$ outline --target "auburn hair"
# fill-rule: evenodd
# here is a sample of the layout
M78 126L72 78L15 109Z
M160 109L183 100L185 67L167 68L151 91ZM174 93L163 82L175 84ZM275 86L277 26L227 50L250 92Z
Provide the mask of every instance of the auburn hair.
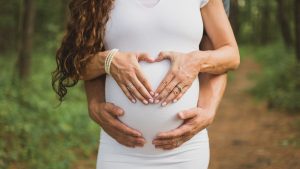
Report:
M75 85L78 83L80 74L83 70L87 62L94 53L100 52L105 50L103 41L105 32L105 26L109 18L109 14L112 8L113 8L114 0L71 0L69 5L70 17L67 26L67 30L62 41L61 45L57 51L56 56L56 60L57 66L54 72L52 72L52 87L59 97L59 100L62 101L64 97L67 93L67 88Z

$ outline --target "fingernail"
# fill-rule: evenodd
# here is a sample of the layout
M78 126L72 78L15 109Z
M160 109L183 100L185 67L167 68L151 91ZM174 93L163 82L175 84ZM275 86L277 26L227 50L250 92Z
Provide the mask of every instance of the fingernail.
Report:
M153 99L151 97L149 100L150 103L153 103Z
M162 106L166 106L167 104L168 103L164 102L163 101Z
M153 91L150 91L150 93L152 96L155 95Z
M136 100L132 99L132 101L131 99L132 103L136 103Z
M174 103L178 101L177 99L174 99L173 102Z
M148 101L147 100L143 100L144 105L145 104L148 104Z
M155 93L154 97L156 97L160 94L157 93Z
M159 100L157 98L155 101L155 104L159 103Z

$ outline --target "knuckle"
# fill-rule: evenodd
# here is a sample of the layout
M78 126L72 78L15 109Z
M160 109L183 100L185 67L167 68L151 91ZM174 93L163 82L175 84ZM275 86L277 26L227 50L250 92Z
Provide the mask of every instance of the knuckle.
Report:
M105 109L109 109L110 105L109 107L110 104L108 103L104 105L103 108Z
M139 85L136 87L139 91L143 89L144 88L140 85Z
M169 87L166 88L167 93L169 93L173 90Z

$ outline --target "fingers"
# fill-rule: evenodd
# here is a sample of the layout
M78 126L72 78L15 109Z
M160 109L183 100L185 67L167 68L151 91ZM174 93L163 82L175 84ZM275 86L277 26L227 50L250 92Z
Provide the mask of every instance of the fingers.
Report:
M138 146L142 147L145 143L145 139L141 137L136 137L128 135L126 135L121 132L115 128L111 128L103 127L102 129L109 135L119 143L125 146L130 147L134 147Z
M164 52L160 52L158 56L155 60L157 62L159 62L165 59L168 59L172 61L173 60L172 56L172 52L168 52L166 51Z
M187 141L192 138L192 135L190 135L180 138L172 139L164 140L156 141L154 142L155 146L155 148L158 148L166 150L170 150L176 148L180 146Z
M136 78L132 78L131 81L132 79L132 83L130 82L127 83L128 90L130 91L132 95L133 95L141 101L142 103L147 104L150 102L146 101L150 99L146 99L141 93L145 94L146 95L148 94L142 93L146 90Z
M141 146L142 146L145 144L145 140L140 132L127 126L119 120L115 119L111 126L112 126L112 132L110 132L119 143L130 147Z
M190 87L190 85L186 85L188 86L183 87L182 91L171 101L174 103L181 99L181 98L186 92Z
M171 92L174 88L179 82L177 79L178 78L174 78L163 90L156 98L156 99L161 101L164 100L165 100L165 99ZM166 103L164 102L163 101L162 106L166 106Z
M155 96L156 98L154 98L158 101L156 102L157 104L160 100L156 97L160 96L159 95L167 85L171 82L174 77L174 73L173 75L172 70L169 70L169 71L162 81L161 82L157 88L155 92L156 93Z
M187 119L196 117L198 114L198 113L194 108L189 110L188 110L178 113L178 117L183 120L186 120Z
M171 102L175 103L176 102L179 100L175 100L178 96L178 95L182 93L184 88L186 88L183 83L180 83L178 84L174 87L172 91L162 102L166 104L164 105L166 105ZM180 86L181 88L180 90L179 87L176 86Z
M150 63L154 62L154 59L151 58L149 54L145 53L139 53L138 56L138 61L145 61Z
M136 103L136 99L134 97L130 92L127 87L123 84L121 84L120 87L121 88L123 92L132 103Z
M183 137L181 136L187 135L191 132L192 128L191 126L187 124L184 124L180 126L180 127L170 131L166 132L162 132L157 135L156 139L170 139L178 137Z
M106 103L104 106L105 110L111 114L111 115L116 116L120 116L124 115L124 110L112 103Z
M150 84L143 73L138 64L136 62L135 69L135 76L131 76L131 79L130 79L132 83L135 87L135 89L133 89L136 96L140 98L138 99L141 100L144 104L148 104L150 101L152 104L153 100L153 99L151 95L154 95L154 93ZM148 62L154 62L154 60L146 53L139 53L141 54L137 54L137 61L141 61L142 60ZM143 97L142 99L140 96L140 95ZM138 92L138 93L136 92L137 90Z
M142 134L138 131L129 127L120 121L121 120L116 119L112 124L113 127L118 131L124 135L128 136L137 137L142 137Z
M152 100L152 97L154 95L154 93L151 85L147 79L146 78L146 77L140 68L139 68L137 72L136 73L137 77L142 84L146 89L147 91L147 96L149 92L152 96L151 96L150 96Z
M176 129L169 132L160 133L152 142L152 144L154 144L156 148L168 149L172 149L177 147L179 146L188 140L193 136L193 134L191 126L185 124L180 127Z

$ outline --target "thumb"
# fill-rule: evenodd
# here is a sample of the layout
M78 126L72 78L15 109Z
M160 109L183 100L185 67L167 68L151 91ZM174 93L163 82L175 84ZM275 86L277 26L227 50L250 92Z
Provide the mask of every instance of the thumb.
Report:
M106 103L105 107L106 111L110 113L111 115L116 116L120 116L124 115L124 113L123 109L122 109L114 104L112 103Z
M196 108L192 108L192 109L185 110L181 112L178 113L178 115L179 119L184 120L191 118L193 118L197 116L197 112L198 113Z
M157 62L159 62L165 59L167 59L171 60L171 57L170 52L160 52L158 56L155 60Z
M150 62L150 63L155 61L151 58L149 54L145 53L139 53L138 56L138 61L143 61Z

